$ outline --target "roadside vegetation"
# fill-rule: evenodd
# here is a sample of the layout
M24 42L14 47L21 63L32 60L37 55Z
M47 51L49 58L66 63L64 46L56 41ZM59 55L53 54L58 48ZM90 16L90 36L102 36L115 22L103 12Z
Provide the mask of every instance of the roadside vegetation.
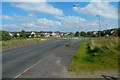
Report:
M20 36L19 37L16 35L13 36L15 37L10 36L10 34L6 31L0 31L0 47L10 47L22 45L28 45L29 44L41 42L42 37L40 38L35 37L37 38L34 37L30 38L26 37L29 36L24 32L26 31L22 30Z
M88 42L84 41L82 41L83 43L79 48L75 54L69 67L68 70L74 72L78 72L78 73L82 71L83 71L86 72L84 71L90 72L102 70L114 70L118 69L118 64L120 63L118 63L120 59L119 60L120 44L118 43L118 39L120 38L116 37L103 37L99 38L93 38L89 41Z
M28 39L14 39L7 41L2 41L2 47L10 47L22 45L26 45L36 43L41 42L41 39L39 38L32 38Z

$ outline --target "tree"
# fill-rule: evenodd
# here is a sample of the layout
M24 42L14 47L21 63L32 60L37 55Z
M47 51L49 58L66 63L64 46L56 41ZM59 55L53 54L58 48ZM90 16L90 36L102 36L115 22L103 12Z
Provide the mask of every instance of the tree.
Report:
M120 29L119 27L116 31L116 33L118 36L119 38L120 36Z
M25 30L22 30L20 36L22 38L26 38L26 35Z
M77 31L76 30L75 37L78 37L79 36L79 32Z
M87 36L90 37L92 36L92 32L87 32Z
M8 32L6 31L2 31L2 40L5 41L10 40L12 38Z
M81 36L86 37L87 35L87 33L83 31L80 33Z
M103 38L106 34L102 31L100 33L101 38L102 36Z

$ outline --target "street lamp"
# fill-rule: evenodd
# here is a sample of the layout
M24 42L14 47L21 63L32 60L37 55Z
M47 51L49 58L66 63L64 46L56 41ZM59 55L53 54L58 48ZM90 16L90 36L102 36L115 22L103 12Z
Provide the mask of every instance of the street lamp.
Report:
M106 26L106 30L104 31L106 31L105 35L107 36L107 23Z
M74 9L79 7L79 4L75 4L73 6ZM78 32L79 32L79 38L80 38L80 30L78 29ZM80 20L78 22L80 22ZM78 27L78 28L80 28Z
M100 15L97 15L97 16L99 19L99 34L98 32L99 35L99 39L100 37Z

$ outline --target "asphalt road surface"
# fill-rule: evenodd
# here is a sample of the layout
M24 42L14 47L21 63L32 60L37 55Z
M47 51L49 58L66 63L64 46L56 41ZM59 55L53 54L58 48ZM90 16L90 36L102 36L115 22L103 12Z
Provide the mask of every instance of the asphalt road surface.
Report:
M31 45L18 47L4 50L2 52L2 77L5 78L13 78L18 75L25 70L34 64L48 56L52 55L53 53L54 55L54 51L57 50L57 52L60 52L58 48L63 47L64 45L64 48L62 51L64 54L64 49L68 46L65 46L66 45L74 43L79 40L77 39L71 39L63 40L57 39L55 40L46 40L46 41L35 44L33 44ZM77 49L73 49L74 51ZM67 56L66 59L67 61Z

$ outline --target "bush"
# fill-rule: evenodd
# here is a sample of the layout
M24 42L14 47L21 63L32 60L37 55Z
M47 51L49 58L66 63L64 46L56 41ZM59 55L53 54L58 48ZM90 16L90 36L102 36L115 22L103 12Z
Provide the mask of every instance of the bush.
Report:
M112 53L108 47L106 46L97 46L92 49L91 49L90 45L87 45L88 50L88 54L89 53L94 56L98 56L107 55L111 53Z
M95 47L93 50L94 55L99 55L103 54L104 50L103 51L102 47Z
M11 37L7 31L2 31L2 40L5 41L12 39L11 38Z
M87 49L90 50L91 49L89 44L87 44Z

